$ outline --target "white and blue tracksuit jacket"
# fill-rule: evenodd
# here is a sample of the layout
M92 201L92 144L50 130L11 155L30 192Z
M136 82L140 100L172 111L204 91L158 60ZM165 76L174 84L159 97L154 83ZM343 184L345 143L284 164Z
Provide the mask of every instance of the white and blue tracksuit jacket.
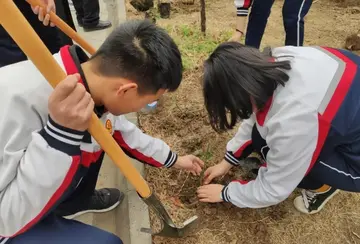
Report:
M22 62L0 68L0 112L1 116L0 121L0 241L22 233L26 231L38 222L64 200L82 179L78 170L82 167L89 167L92 163L96 163L103 153L99 145L87 132L81 133L65 128L48 118L48 98L53 89L30 60ZM99 115L100 119L126 153L142 162L158 167L170 167L177 161L177 155L170 150L169 146L162 141L146 135L123 116L115 116L106 112ZM79 73L70 49L81 59L88 59L81 49L74 47L63 47L54 57L62 68L69 74Z

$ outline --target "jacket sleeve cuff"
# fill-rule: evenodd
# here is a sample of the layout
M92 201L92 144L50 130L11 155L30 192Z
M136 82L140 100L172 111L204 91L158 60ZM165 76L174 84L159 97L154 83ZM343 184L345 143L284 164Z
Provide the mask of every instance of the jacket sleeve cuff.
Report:
M164 167L169 168L171 168L176 162L178 158L178 155L170 150L167 158L164 164Z
M248 16L249 12L249 9L245 8L237 8L237 13L236 11L238 17L239 16L246 16L244 17Z
M55 149L63 152L69 155L80 155L80 144L84 135L85 135L85 131L79 131L67 128L62 126L58 124L49 117L49 119L46 125L39 133L47 142L49 146Z
M224 187L221 193L221 197L224 202L230 202L230 200L228 192L228 185Z
M224 158L225 160L226 161L234 166L238 166L242 164L241 163L242 161L238 158L236 158L232 152L228 151L227 151Z

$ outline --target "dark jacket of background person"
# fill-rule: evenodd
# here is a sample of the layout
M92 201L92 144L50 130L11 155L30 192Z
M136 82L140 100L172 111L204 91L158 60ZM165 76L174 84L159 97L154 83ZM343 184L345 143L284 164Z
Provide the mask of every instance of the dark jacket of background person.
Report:
M29 4L24 0L14 0L14 2L31 25L47 47L52 54L59 52L60 48L65 45L69 44L70 45L72 44L72 40L55 27L44 26L41 21L38 20L38 16L34 14ZM28 59L27 57L0 24L0 67L1 67ZM70 25L74 29L75 29L74 25L67 0L55 0L57 15Z

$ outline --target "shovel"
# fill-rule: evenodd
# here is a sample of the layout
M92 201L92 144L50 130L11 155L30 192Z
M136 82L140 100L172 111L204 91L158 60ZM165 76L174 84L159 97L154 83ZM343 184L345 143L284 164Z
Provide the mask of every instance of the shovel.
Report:
M140 196L147 205L154 210L160 219L162 224L162 229L156 233L147 228L143 228L141 231L161 236L177 238L187 236L197 225L199 217L195 216L183 223L182 227L177 227L174 223L162 204L156 196L151 190L145 180L135 168L116 142L97 117L93 112L91 119L90 125L88 129L90 133L121 171L128 181L133 185ZM52 56L51 54L17 7L12 0L1 0L0 7L0 23L26 55L34 64L51 85L55 88L57 84L66 77L65 73ZM73 39L87 51L92 54L96 51L63 21L52 12L50 18L52 22ZM43 6L38 0L28 0L30 4Z

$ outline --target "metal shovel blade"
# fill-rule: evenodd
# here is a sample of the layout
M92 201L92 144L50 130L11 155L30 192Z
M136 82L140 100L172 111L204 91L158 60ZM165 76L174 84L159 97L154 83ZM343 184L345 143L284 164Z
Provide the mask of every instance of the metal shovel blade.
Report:
M154 235L162 236L166 237L177 238L185 237L192 233L197 229L199 221L198 217L194 216L182 223L182 227L177 227L174 223L163 205L153 192L147 199L143 198L144 202L152 209L154 210L156 214L159 218L161 223L161 230L158 232L154 232L148 228L141 228L141 231L147 233Z

